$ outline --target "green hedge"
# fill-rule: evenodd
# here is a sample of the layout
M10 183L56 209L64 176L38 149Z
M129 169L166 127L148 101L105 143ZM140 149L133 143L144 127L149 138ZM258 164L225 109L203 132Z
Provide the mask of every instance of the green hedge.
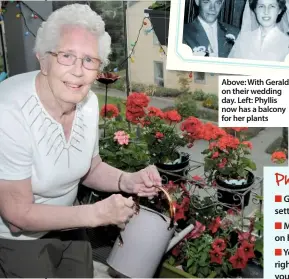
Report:
M181 95L182 93L180 90L176 89L163 87L159 87L155 85L149 84L151 85L147 85L139 83L131 83L131 91L138 92L145 92L151 95L158 97L176 97Z
M218 110L218 96L214 94L207 94L207 97L206 95L205 99L202 104L203 104L204 107L207 108L215 110Z

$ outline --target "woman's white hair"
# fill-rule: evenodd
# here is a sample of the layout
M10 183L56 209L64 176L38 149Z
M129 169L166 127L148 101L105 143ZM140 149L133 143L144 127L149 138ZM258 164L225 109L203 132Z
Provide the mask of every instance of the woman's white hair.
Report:
M37 32L36 40L35 45L34 52L39 54L42 58L48 51L55 51L57 47L61 37L61 32L63 27L76 26L82 27L92 33L96 38L98 42L98 55L103 63L102 68L108 65L109 63L108 57L111 51L111 38L109 34L105 31L105 24L101 17L95 12L87 5L81 4L72 4L63 7L53 12L48 18L46 22L43 22Z

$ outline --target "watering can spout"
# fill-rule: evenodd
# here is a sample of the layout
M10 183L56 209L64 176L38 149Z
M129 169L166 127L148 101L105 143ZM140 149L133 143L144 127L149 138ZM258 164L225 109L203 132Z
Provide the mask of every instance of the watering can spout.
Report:
M169 243L168 247L166 251L166 253L170 250L179 242L189 233L193 230L194 227L193 224L188 225L185 229L178 233L173 237Z

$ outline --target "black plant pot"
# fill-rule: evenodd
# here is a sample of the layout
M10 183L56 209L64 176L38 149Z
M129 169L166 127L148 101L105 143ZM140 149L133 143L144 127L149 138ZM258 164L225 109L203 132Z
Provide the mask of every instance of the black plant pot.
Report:
M263 278L263 269L261 265L257 263L256 264L253 260L249 262L248 263L246 267L246 268L241 271L241 277L244 278Z
M177 176L186 176L188 171L190 156L188 153L180 153L182 156L181 163L175 164L173 165L160 163L156 163L155 165L158 169L160 174L163 179L163 184L165 184L169 182L170 181L177 182L175 181L182 182L180 181L184 180ZM167 171L163 172L162 170ZM168 173L170 174L166 173L167 172L170 172Z
M168 45L169 29L169 21L170 11L166 11L149 9L145 9L145 11L144 12L149 14L149 17L154 31L156 36L157 36L159 43L166 46Z
M219 202L223 203L240 208L242 207L242 197L244 200L244 207L248 206L250 200L251 190L248 191L248 187L250 187L254 182L255 178L253 173L249 171L248 172L248 181L246 184L240 185L232 185L228 184L222 180L216 174L216 181L217 185L218 185L229 190L230 191L227 191L219 189L217 190Z

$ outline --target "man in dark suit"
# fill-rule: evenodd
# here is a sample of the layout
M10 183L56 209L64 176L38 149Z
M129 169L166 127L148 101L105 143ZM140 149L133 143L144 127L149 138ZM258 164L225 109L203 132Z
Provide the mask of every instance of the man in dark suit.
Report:
M190 23L184 24L183 37L183 43L190 47L194 53L194 48L202 46L206 48L207 56L216 57L228 57L231 49L234 43L234 39L236 39L239 33L239 29L231 25L219 22L218 17L222 7L224 0L194 0L199 7L199 15Z

